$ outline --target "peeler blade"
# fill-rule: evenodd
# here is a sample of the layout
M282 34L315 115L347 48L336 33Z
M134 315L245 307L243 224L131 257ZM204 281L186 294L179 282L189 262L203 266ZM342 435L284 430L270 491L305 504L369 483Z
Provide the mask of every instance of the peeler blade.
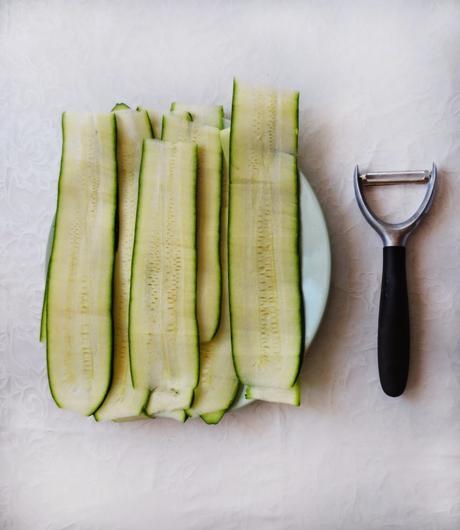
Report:
M365 186L399 185L400 184L425 184L429 182L432 172L428 170L413 170L409 171L396 171L374 172L369 172L359 176Z

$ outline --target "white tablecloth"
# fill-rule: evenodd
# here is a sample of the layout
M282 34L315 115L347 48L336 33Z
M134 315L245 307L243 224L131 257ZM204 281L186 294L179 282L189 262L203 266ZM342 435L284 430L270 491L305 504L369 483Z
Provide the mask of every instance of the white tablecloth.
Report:
M212 1L0 1L0 528L4 530L170 530L407 529L460 529L460 184L460 2L450 1L326 2ZM300 409L259 403L227 415L216 428L195 420L182 424L164 420L123 424L99 424L56 408L47 388L44 349L38 342L46 238L55 206L60 149L60 113L64 110L109 110L117 100L166 110L171 101L224 103L229 112L233 76L258 83L301 90L300 165L320 198L329 225L333 254L333 273L330 301L319 335L307 355L301 376L303 399ZM353 166L376 170L431 167L433 159L440 169L440 187L432 212L409 243L408 259L413 331L412 365L407 392L401 399L386 398L379 386L376 359L376 328L380 289L381 243L357 210L352 189ZM404 216L419 200L419 187L380 191L375 199L389 215Z

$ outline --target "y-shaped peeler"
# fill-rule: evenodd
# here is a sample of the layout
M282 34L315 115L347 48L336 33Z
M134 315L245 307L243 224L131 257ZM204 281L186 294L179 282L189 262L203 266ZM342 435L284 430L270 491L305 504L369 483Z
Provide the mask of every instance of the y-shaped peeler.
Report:
M407 240L429 210L433 201L437 177L437 170L434 163L431 170L415 171L396 171L360 174L358 166L354 169L354 189L359 208L367 221L381 237L383 244L383 267L378 327L378 363L381 386L386 394L393 397L400 396L404 391L408 377L410 350L410 327L405 258L406 254L405 247ZM363 190L367 186L398 184L404 183L427 184L426 194L417 211L406 221L398 223L388 223L377 217L366 201Z

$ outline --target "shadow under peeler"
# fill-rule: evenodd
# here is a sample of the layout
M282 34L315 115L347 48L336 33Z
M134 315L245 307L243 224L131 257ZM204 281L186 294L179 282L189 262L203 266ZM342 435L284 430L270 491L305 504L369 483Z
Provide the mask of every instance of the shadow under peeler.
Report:
M354 168L354 187L357 203L364 217L383 240L383 266L378 328L378 363L380 380L383 391L391 397L398 397L404 392L408 378L410 351L410 329L409 308L406 275L406 255L405 246L409 237L430 209L435 193L437 177L437 169L434 163L431 170L413 171L395 171L360 174L358 166ZM363 191L364 187L401 184L427 184L426 194L417 211L407 220L399 223L388 223L377 217L367 202Z

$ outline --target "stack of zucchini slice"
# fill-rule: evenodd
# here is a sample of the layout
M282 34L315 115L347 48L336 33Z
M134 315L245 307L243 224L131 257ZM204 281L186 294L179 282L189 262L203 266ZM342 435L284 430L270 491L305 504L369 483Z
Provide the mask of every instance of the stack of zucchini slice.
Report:
M107 114L67 113L63 115L63 145L54 236L47 275L40 336L46 342L49 384L57 405L102 420L123 420L152 417L168 417L180 421L199 416L207 423L218 423L245 384L246 397L299 405L301 395L297 381L303 347L303 316L300 284L299 221L299 190L297 169L298 93L255 88L234 82L231 128L223 129L223 107L173 103L166 114L139 107L135 110L119 103Z

